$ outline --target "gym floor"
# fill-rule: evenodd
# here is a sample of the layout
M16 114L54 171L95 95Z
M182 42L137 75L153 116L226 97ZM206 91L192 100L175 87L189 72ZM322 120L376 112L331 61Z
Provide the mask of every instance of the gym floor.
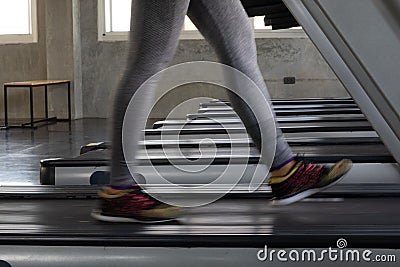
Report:
M14 129L7 131L0 131L0 186L9 185L21 185L26 186L39 184L40 160L47 158L63 157L67 158L79 155L79 151L81 146L88 143L109 140L107 123L107 119L83 119L81 120L74 120L71 124L58 122L60 123L40 127L36 130L24 129Z

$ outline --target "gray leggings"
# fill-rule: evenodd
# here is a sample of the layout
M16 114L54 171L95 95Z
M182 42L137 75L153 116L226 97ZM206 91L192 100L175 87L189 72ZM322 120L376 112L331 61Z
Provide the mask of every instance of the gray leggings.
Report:
M112 173L111 184L115 187L125 187L134 183L125 162L122 147L122 128L124 116L128 105L131 98L136 91L147 79L163 69L167 68L176 50L186 13L216 52L221 62L238 70L250 77L269 99L268 91L258 65L255 41L250 21L239 0L139 0L132 0L131 30L129 46L128 64L115 96L113 115L112 144ZM247 130L259 149L261 145L261 134L255 117L248 106L238 98L230 93L230 99L235 110L243 121ZM277 126L277 142L276 153L272 168L279 168L294 158L291 150L284 138L281 131ZM144 125L146 112L152 104L154 92L154 88L148 88L148 94L143 96L143 101L134 107L136 116L134 125ZM132 133L130 137L138 141L141 136L139 129L136 133ZM246 94L251 94L246 88L242 88Z

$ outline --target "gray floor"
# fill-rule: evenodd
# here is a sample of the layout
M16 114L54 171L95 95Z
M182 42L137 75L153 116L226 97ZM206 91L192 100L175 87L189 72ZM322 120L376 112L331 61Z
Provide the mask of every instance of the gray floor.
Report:
M73 121L71 125L68 123L59 123L47 126L41 127L36 130L22 129L13 129L6 131L0 131L0 185L39 185L40 160L45 158L64 157L70 157L77 156L82 145L87 143L108 140L108 128L107 120L103 119L84 119Z

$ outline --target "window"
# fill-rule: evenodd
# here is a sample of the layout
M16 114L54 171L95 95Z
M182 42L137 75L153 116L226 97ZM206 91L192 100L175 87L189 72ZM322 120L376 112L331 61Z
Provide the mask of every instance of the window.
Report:
M125 32L129 31L131 7L131 0L119 0L115 1L111 0L104 0L105 8L104 12L105 16L105 29L107 33L114 32Z
M99 40L110 41L127 40L127 33L130 27L130 22L131 0L98 0L99 8L99 15L98 19L99 23ZM307 37L300 27L286 30L272 31L271 27L266 27L264 24L264 16L251 18L254 28L256 38L287 37ZM202 37L188 17L186 18L181 37L183 39L201 39Z
M254 26L255 34L256 38L306 38L307 36L303 30L302 27L296 27L288 29L279 30L275 30L273 31L271 26L265 26L264 17L265 16L258 16L250 19L252 20Z
M22 43L37 42L37 31L36 4L36 0L0 0L0 43Z

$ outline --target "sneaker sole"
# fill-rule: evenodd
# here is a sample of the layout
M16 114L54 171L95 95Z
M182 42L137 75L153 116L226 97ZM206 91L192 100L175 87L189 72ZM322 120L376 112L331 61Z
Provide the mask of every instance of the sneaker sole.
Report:
M340 176L333 182L329 184L324 187L308 189L309 190L304 191L293 196L288 198L276 200L272 200L272 205L275 206L284 206L292 204L308 197L315 194L325 190L335 185L344 179L347 173L349 172L351 168L348 170Z
M96 219L97 220L105 222L120 223L132 223L151 224L162 223L174 221L178 221L178 218L173 218L163 219L148 221L133 218L123 217L118 217L102 215L100 210L93 210L91 214L92 218Z

